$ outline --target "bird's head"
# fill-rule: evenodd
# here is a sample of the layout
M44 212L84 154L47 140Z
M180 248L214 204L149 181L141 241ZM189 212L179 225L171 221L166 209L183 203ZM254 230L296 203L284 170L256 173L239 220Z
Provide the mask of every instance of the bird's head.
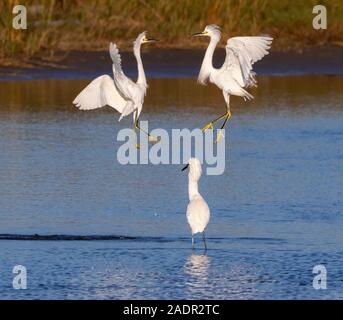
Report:
M196 180L196 181L200 179L202 172L201 164L199 160L196 158L190 158L189 162L188 163L182 170L183 171L189 168L189 176L192 180Z
M158 41L158 40L151 38L149 38L146 36L147 32L145 31L141 33L140 33L137 38L134 42L135 45L140 45L145 43L149 43Z
M221 36L221 31L220 27L214 24L210 24L205 27L204 31L193 34L192 36L198 37L199 36L207 36L212 38L213 37L217 37L219 40Z

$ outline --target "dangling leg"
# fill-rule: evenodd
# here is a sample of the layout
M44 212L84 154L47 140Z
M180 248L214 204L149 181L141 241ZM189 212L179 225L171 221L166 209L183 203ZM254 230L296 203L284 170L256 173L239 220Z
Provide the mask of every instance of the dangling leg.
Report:
M142 132L148 136L149 143L150 142L158 142L159 140L158 138L152 135L144 130L140 128L138 118L138 111L136 108L134 119L134 127L135 131L138 130L142 131Z
M229 105L229 98L230 98L229 94L224 91L223 92L224 99L226 103L226 112L222 115L212 121L206 125L202 128L202 131L205 132L209 129L214 129L213 125L222 119L225 118L225 123L224 128L225 126L227 121L231 116ZM223 129L223 126L220 128ZM222 135L221 132L220 135ZM218 139L217 143L219 141Z
M134 119L133 128L136 133L137 136L137 130L139 130L139 127L137 125L138 120L137 113L138 115L138 111L139 110L135 109L134 114ZM139 149L140 149L140 143L139 145L137 141L136 144L136 148Z
M192 250L194 250L194 234L192 234Z
M231 116L231 113L229 109L228 110L228 111L225 118L223 125L221 127L216 140L214 143L217 144L224 136L222 132L222 130L224 130L227 123Z
M223 91L224 98L226 102L227 106L227 111L225 115L225 119L222 126L221 127L216 140L214 143L217 144L224 136L222 132L222 130L224 130L227 123L231 116L230 107L230 96L224 92Z
M217 118L213 120L207 124L202 128L202 131L205 132L209 129L214 129L214 126L212 126L220 120L227 116L227 112Z
M202 235L203 237L204 247L205 253L207 251L207 247L206 243L205 232L203 232Z

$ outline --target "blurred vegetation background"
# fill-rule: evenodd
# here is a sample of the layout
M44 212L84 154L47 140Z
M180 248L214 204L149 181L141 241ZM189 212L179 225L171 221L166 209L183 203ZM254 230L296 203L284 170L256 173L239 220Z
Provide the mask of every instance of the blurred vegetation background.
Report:
M343 0L292 0L288 1L270 0L117 0L0 0L0 59L2 65L20 61L28 60L34 56L53 57L56 51L83 50L106 50L109 41L115 41L123 49L130 49L132 42L139 32L147 30L151 36L162 39L158 45L162 47L187 48L205 46L207 42L188 38L191 33L202 31L206 24L215 23L222 27L224 36L269 34L275 38L273 49L285 50L294 49L300 50L305 47L330 44L343 45ZM313 15L312 10L316 4L323 4L327 7L328 30L313 30L312 25ZM13 8L17 4L26 5L28 17L26 30L16 30L12 28Z

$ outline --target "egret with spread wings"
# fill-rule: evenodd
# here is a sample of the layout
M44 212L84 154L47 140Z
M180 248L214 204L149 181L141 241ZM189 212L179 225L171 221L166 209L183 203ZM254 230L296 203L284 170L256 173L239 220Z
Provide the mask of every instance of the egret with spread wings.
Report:
M102 75L95 79L84 89L80 92L73 102L80 110L89 110L99 108L107 105L117 110L121 114L119 121L124 117L133 113L134 130L141 130L149 136L149 141L157 141L157 138L142 130L139 126L138 119L142 110L145 95L147 88L147 83L142 61L140 51L142 43L156 42L158 40L146 38L146 32L139 34L133 45L133 51L137 61L138 71L138 78L136 83L127 77L124 73L121 66L121 58L116 44L110 43L109 51L113 63L112 67L113 71L113 79L108 75Z
M201 129L205 132L207 129L214 129L213 125L222 119L225 119L220 129L224 129L231 116L230 105L230 95L240 96L245 100L249 100L254 97L245 89L256 85L255 74L252 69L254 63L258 61L268 54L273 38L266 36L255 36L233 37L228 39L226 47L226 58L221 68L218 69L213 67L212 62L214 51L221 38L221 34L220 27L213 24L205 27L204 31L193 35L194 36L206 36L210 37L210 42L205 54L197 81L202 85L206 85L208 81L213 83L223 91L223 95L226 103L226 109L224 114L213 120ZM222 131L220 131L217 138L216 143L223 137Z

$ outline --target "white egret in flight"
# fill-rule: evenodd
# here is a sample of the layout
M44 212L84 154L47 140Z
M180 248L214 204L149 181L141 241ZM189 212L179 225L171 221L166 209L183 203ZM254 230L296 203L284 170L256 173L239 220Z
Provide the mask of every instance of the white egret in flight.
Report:
M200 179L202 172L200 161L196 158L191 158L186 166L181 170L183 171L189 168L189 172L188 176L189 182L188 188L189 196L189 203L187 208L187 212L186 216L191 230L192 236L192 249L194 249L194 235L198 233L202 233L205 251L207 249L205 235L205 229L210 219L210 211L208 206L206 202L203 198L198 191L198 180Z
M224 129L231 115L230 108L230 95L239 96L249 100L254 97L248 92L245 89L256 85L255 74L252 70L253 64L261 59L268 54L273 38L266 36L255 36L233 37L228 39L226 47L226 57L222 67L218 69L213 67L212 62L214 51L221 38L221 32L219 26L212 24L205 27L204 31L193 35L194 36L206 36L210 37L210 42L205 54L199 74L198 81L201 85L206 85L208 81L212 82L223 91L223 95L226 103L226 108L225 113L207 124L202 129L204 132L209 129L213 129L213 125L222 119L225 119L220 129ZM216 142L217 142L224 136L220 130Z
M138 71L138 78L136 83L127 77L124 73L121 66L121 58L116 44L110 42L109 51L113 63L112 67L113 71L113 79L108 75L103 75L96 78L85 88L80 92L73 102L80 110L89 110L99 108L107 105L117 110L121 114L119 121L124 117L132 113L133 117L134 129L143 131L149 136L149 141L159 141L155 137L144 131L139 127L138 119L142 110L145 95L148 86L142 62L140 50L143 43L148 43L157 41L158 40L146 38L146 32L142 32L133 43L133 49L134 55L137 61Z

